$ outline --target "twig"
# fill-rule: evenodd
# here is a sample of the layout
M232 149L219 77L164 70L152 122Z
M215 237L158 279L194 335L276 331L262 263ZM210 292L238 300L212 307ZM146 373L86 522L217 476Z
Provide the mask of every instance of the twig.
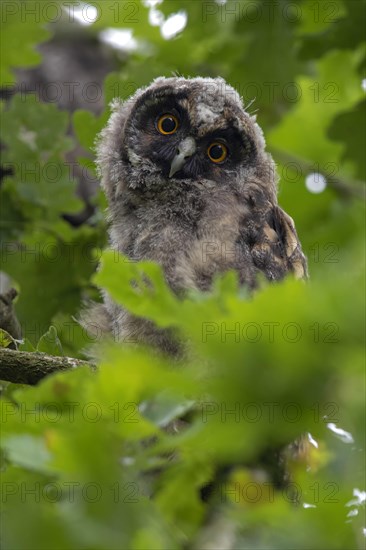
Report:
M365 182L359 180L351 179L346 180L329 173L325 170L315 167L314 163L297 157L275 148L271 148L274 159L282 164L288 164L292 163L299 166L303 174L315 172L322 174L325 178L328 185L341 194L346 197L356 197L365 200Z
M95 365L87 361L77 359L68 357L52 356L44 353L17 351L6 348L0 348L0 380L16 383L34 385L46 376L53 373L73 369L85 365L95 370Z

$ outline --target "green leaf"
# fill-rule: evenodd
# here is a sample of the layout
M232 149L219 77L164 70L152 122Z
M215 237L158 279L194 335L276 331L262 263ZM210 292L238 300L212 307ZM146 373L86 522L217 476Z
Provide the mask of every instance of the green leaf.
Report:
M30 225L57 226L58 220L62 214L75 212L81 209L81 201L75 197L76 186L71 176L71 167L66 161L64 155L72 146L71 138L65 136L68 123L68 114L61 111L53 104L43 104L33 95L22 96L17 94L11 101L9 106L3 109L2 132L2 138L7 146L3 156L5 165L11 168L13 172L12 176L7 176L2 186L1 193L8 193L16 201L16 206ZM13 220L7 212L5 219L7 224L11 225Z
M37 44L48 39L51 33L44 28L45 22L43 17L44 11L38 1L31 0L26 3L16 0L9 2L6 1L2 3L0 32L1 40L0 45L2 53L0 67L0 80L1 86L9 86L13 84L15 80L13 69L19 66L23 67L36 65L41 62L41 57L36 48Z
M15 341L13 337L5 330L1 328L0 329L0 348L5 348L9 347L10 344L15 343Z
M36 350L36 349L32 344L28 338L24 338L22 342L18 347L19 351L31 352L35 352Z
M77 315L81 306L81 295L85 292L87 297L90 276L95 270L98 260L98 247L102 246L103 240L102 227L94 229L85 227L76 230L70 228L66 223L57 232L63 231L65 235L63 239L51 236L47 231L41 231L28 235L27 240L21 247L14 245L5 247L3 254L3 269L16 281L20 288L20 294L16 306L17 314L23 328L23 335L35 345L43 333L47 331L55 315L61 313L72 315ZM69 316L63 323L60 329L67 333L73 324ZM90 344L90 339L85 342Z
M73 122L75 130L76 135L80 143L85 149L90 150L94 149L94 144L96 135L102 130L106 123L106 116L102 116L98 118L88 111L82 110L76 110L73 116Z
M302 93L301 98L292 111L285 116L280 124L267 135L267 140L270 146L290 152L301 158L312 160L316 171L316 162L324 170L330 159L336 162L336 175L347 174L353 175L354 171L349 166L345 167L338 163L343 149L340 144L330 141L327 135L328 128L335 116L346 109L351 108L362 98L362 91L359 78L355 70L360 60L361 50L356 50L355 52L341 51L331 51L316 63L317 73L313 78L301 77L298 81ZM304 140L304 135L309 138Z
M307 59L317 59L323 55L327 54L331 49L343 49L352 50L357 48L365 40L363 29L366 24L366 5L365 0L351 0L343 1L341 6L339 2L311 4L310 8L313 12L313 20L319 21L332 22L326 29L306 37L300 52L300 56Z
M344 152L341 158L343 162L351 161L355 169L355 177L366 180L366 160L364 152L366 148L366 138L364 130L366 123L366 100L363 100L347 112L340 113L334 119L328 130L328 134L331 139L338 141L344 144Z
M25 433L25 434L11 436L7 436L3 442L3 446L8 458L12 463L24 468L36 471L45 472L51 471L49 467L51 456L46 446L46 443L42 437L35 437Z
M62 345L58 337L57 331L55 327L51 325L47 332L41 336L37 345L37 351L57 356L63 355Z
M143 415L157 425L162 427L166 426L174 420L183 416L194 407L195 402L191 400L186 400L182 395L181 400L177 400L177 395L172 395L168 390L164 390L153 399L143 403L142 408Z
M180 302L166 285L161 267L154 263L146 261L137 263L122 255L112 251L105 251L102 257L100 271L93 277L96 283L108 289L112 296L120 303L125 305L138 315L143 316L149 311L149 315L159 320L160 326L170 326L175 324L180 307Z
M300 93L295 83L299 73L308 72L298 57L297 49L294 45L299 21L299 12L294 5L286 0L281 0L271 5L264 2L241 3L231 2L232 13L231 17L236 23L228 47L224 42L223 49L219 54L223 61L229 47L230 62L227 75L228 81L239 89L239 93L243 96L245 105L253 102L249 109L250 112L259 110L260 125L272 125L280 120L287 111L294 107ZM230 2L227 7L223 6L222 11L230 18Z

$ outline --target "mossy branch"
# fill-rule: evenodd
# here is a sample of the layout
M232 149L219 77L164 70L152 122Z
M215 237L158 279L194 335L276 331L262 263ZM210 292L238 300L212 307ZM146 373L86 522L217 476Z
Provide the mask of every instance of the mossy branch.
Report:
M86 365L94 369L95 365L87 361L68 357L54 356L43 353L18 351L5 348L0 348L0 380L21 384L35 385L46 376L53 373L68 370Z

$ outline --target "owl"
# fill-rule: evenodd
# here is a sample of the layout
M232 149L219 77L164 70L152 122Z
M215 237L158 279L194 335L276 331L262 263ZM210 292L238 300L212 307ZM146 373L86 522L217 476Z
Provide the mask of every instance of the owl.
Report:
M270 154L266 152L263 134L254 117L247 112L238 93L221 78L206 78L160 77L125 101L115 100L112 104L113 114L97 140L97 165L108 203L110 246L135 261L146 259L157 262L162 267L167 283L175 294L181 295L189 289L204 291L209 289L215 276L230 270L236 270L241 284L252 290L256 288L259 274L263 274L270 281L280 280L289 272L300 278L306 277L307 267L292 219L277 205L277 171ZM177 345L169 331L158 330L150 321L138 318L115 304L106 293L103 304L95 306L89 317L94 324L97 317L101 329L110 331L118 341L152 344L164 351L175 353Z

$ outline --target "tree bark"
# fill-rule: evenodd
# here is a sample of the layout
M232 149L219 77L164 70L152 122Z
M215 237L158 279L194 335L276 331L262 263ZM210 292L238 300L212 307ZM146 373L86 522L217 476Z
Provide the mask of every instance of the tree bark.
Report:
M34 352L26 352L13 350L6 348L0 348L0 380L16 383L34 385L48 375L56 372L65 371L85 365L95 369L95 365L87 361L67 357L53 356L44 353Z

